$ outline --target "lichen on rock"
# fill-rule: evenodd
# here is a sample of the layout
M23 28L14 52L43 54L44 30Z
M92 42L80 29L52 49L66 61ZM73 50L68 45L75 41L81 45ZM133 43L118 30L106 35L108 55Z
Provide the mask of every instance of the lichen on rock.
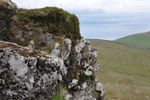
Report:
M58 92L57 87L62 84L66 90L61 96L67 100L104 100L105 93L102 84L97 81L95 75L94 76L95 71L99 70L99 65L97 62L97 55L98 51L92 46L91 46L89 41L81 37L79 29L79 23L78 18L74 15L67 12L61 9L53 7L48 7L40 9L34 9L30 10L24 9L20 9L16 14L17 6L9 0L0 0L0 8L5 8L0 10L3 16L0 16L0 40L4 40L0 42L0 100L49 100L56 96L56 92ZM4 18L7 12L9 17Z
M20 50L28 49L30 49L26 47L26 48L19 46L15 44L10 43L0 42L0 70L1 68L0 75L0 98L3 100L9 99L22 100L27 99L29 100L34 98L34 100L47 100L51 99L54 95L55 94L57 85L62 81L62 78L66 73L63 72L63 69L65 69L64 65L63 60L57 57L53 57L38 53L38 54L35 58L33 55L27 57L20 54L19 53ZM38 52L36 51L31 51L33 50L27 51L27 50L23 52L25 52L29 55L30 55L34 52ZM38 95L37 96L37 97L34 96ZM51 95L48 94L50 93ZM43 94L44 92L44 96Z
M34 98L34 100L46 100L50 99L54 96L56 91L56 87L61 83L66 84L66 87L68 87L68 93L72 93L72 97L69 97L68 100L80 100L79 98L83 98L81 100L96 100L94 99L103 100L104 96L104 91L102 85L96 81L95 80L93 73L94 73L95 69L93 65L98 64L94 61L96 61L95 55L94 57L92 56L96 54L91 53L96 51L93 47L89 46L90 50L91 51L86 50L86 41L83 48L85 48L85 51L88 51L90 55L83 54L88 52L81 53L81 57L79 60L78 55L70 55L70 53L66 60L56 55L50 55L44 54L41 52L28 47L23 47L11 42L5 42L1 41L0 44L0 77L0 85L1 93L0 98L5 99L9 98L19 100L30 99ZM83 63L85 59L87 64L88 63L86 67L83 67L84 64L80 64L83 60ZM98 98L96 98L94 94L95 91L99 95ZM64 64L69 60L70 64L68 65ZM93 59L94 60L90 60L91 57L93 57ZM37 98L34 96L38 94ZM101 97L103 99L97 99ZM79 63L76 61L80 60ZM26 95L27 96L22 96L22 95ZM22 54L22 52L24 53L26 54ZM95 84L97 84L96 86L95 88ZM60 50L62 50L61 47ZM48 94L51 93L51 95ZM9 76L9 81L8 79Z

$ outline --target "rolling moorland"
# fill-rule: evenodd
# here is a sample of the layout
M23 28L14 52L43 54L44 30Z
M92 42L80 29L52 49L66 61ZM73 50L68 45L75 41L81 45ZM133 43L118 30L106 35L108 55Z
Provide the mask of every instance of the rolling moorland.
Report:
M115 42L102 40L88 40L90 41L92 46L96 47L99 52L98 57L98 63L100 64L100 68L99 72L96 73L96 75L99 81L101 81L104 87L106 93L105 100L150 100L150 60L149 62L150 56L150 51L148 50L143 49L130 46Z
M140 48L146 49L150 49L150 42L149 44L150 38L150 32L145 32L147 33L142 33L126 36L128 37L125 37L115 40L117 42L129 45Z

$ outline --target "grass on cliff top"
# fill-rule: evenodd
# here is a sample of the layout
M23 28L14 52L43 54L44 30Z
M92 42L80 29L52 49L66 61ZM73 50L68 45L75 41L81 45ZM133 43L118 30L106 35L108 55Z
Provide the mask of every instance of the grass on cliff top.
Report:
M66 37L73 39L79 39L81 38L79 26L79 21L76 15L68 13L69 12L65 11L62 9L54 7L44 7L46 8L37 9L33 9L29 10L25 9L19 9L19 10L16 16L19 20L20 21L28 23L32 23L31 22L36 24L40 29L41 27L43 32L48 32L55 35L66 35Z
M90 40L92 46L96 47L99 52L98 57L98 63L100 64L100 68L99 72L96 73L96 77L98 77L98 79L103 85L106 93L105 100L150 100L150 51L148 50L141 49L126 45L120 44L115 42L100 40Z
M129 45L134 46L139 48L148 49L150 50L150 32L146 32L148 33L144 33L136 34L125 37L115 40L117 42Z

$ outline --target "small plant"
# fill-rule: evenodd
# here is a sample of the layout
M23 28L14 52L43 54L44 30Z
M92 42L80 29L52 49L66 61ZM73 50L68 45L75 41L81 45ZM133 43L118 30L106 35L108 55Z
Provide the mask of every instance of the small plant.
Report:
M62 96L68 92L66 88L64 88L64 87L61 83L57 88L57 90L55 96L50 100L66 100L64 96Z
M85 75L87 74L82 73L79 77L79 82L78 82L80 85L86 81L86 80L91 79L91 76Z
M42 50L44 51L48 54L54 49L55 45L55 43L50 43L47 47L45 44L45 48Z
M84 53L85 52L85 48L82 48L80 52L80 53Z
M56 36L55 34L54 38L55 42L59 43L60 45L61 46L65 45L64 44L65 35L60 36Z

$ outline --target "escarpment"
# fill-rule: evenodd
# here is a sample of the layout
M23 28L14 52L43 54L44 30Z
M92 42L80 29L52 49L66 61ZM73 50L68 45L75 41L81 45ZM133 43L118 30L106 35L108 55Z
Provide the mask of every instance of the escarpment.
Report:
M99 66L97 62L97 55L98 51L90 45L90 42L81 37L79 30L79 23L78 18L74 15L72 15L67 12L57 8L51 7L45 7L47 8L29 10L23 9L17 9L15 4L8 0L0 0L0 8L4 9L0 9L3 14L0 18L0 56L0 100L56 100L57 96L61 100L60 98L67 100L104 100L104 90L102 84L98 82L94 74L95 71L99 70Z
M52 44L49 39L50 39L52 35L54 40L60 43L64 40L64 38L68 38L76 40L77 39L81 39L81 37L79 27L79 23L78 19L75 15L68 13L68 12L58 8L54 7L48 7L40 9L33 9L29 10L25 9L18 9L17 11L16 7L13 8L12 6L11 9L8 5L7 9L5 6L1 6L2 9L1 14L3 18L0 22L0 28L2 29L0 32L0 39L6 41L14 42L19 44L20 45L26 46L29 44L30 40L33 40L35 43L35 48L43 50L45 46L50 46L48 45ZM5 2L9 4L9 5L13 5L14 3L11 4L10 1L8 2L4 0L5 1L2 0L1 2ZM43 37L47 37L48 38L44 38L45 40L44 39L43 41ZM10 12L7 12L9 11L10 9ZM18 12L17 14L15 13Z

